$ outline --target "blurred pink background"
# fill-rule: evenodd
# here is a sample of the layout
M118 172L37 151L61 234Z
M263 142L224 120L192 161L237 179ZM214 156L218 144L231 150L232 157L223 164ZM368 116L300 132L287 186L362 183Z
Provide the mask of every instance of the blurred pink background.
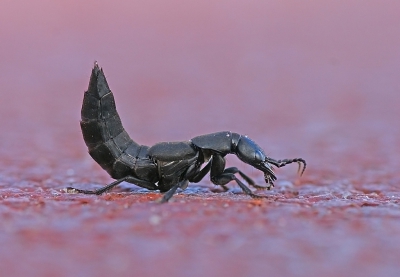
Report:
M0 82L2 126L29 123L30 127L40 122L64 119L61 126L72 133L80 132L77 124L82 93L87 87L90 70L95 59L103 67L117 98L117 104L127 129L136 130L138 138L154 142L159 140L182 139L201 133L224 129L231 129L250 134L257 130L263 136L271 136L270 132L288 129L316 134L334 129L342 132L340 123L345 123L354 136L358 127L380 132L380 124L387 122L395 123L398 113L400 82L400 5L398 1L129 1L13 1L3 0L0 12ZM194 123L202 128L191 128ZM141 124L142 119L150 123Z
M158 141L185 140L198 135L221 130L229 130L248 135L275 158L304 157L309 166L301 182L318 186L344 184L360 185L383 184L399 188L400 144L400 2L395 0L367 1L363 0L285 1L273 0L255 1L180 1L176 0L116 1L40 1L2 0L0 12L0 185L3 189L43 187L60 190L70 182L83 184L108 182L111 178L88 156L79 127L81 102L88 83L93 62L98 61L103 68L115 97L124 126L133 138L141 143L150 145ZM395 263L391 263L385 272L378 264L362 258L354 262L366 271L390 274L396 270ZM394 257L400 253L385 244L372 260L388 251ZM295 168L280 170L280 177L295 179ZM373 242L363 228L363 246ZM386 231L378 228L374 238L387 236ZM300 255L288 260L294 269ZM400 227L395 221L389 221L393 230L398 231ZM3 245L2 257L9 255L6 250L13 245ZM349 264L336 261L345 273ZM302 256L313 267L313 257ZM318 231L308 233L309 239L319 235ZM353 249L362 252L363 247ZM324 274L330 271L314 271ZM259 174L251 169L250 174Z

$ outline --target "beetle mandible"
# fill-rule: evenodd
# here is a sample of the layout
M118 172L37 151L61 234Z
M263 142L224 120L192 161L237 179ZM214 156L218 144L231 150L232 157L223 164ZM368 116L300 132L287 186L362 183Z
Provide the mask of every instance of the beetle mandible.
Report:
M136 143L130 137L123 127L119 116L117 112L113 94L109 87L104 74L96 62L92 71L88 89L84 94L80 124L85 142L88 148L90 156L117 181L95 190L84 190L71 187L66 188L67 192L99 195L111 189L122 182L128 182L147 189L165 192L159 202L167 202L174 194L178 188L185 189L189 182L196 183L202 180L209 171L212 183L227 189L225 185L231 181L235 181L244 193L254 198L262 197L252 192L240 179L235 176L236 172L251 186L257 189L270 189L274 186L274 182L277 178L271 166L281 167L294 162L299 163L299 172L303 164L302 174L307 166L304 159L300 158L276 160L265 155L264 151L253 141L246 136L228 131L219 132L195 137L188 141L174 142L162 142L150 147ZM225 158L226 154L234 154L242 161L263 172L267 186L260 186L236 167L225 168Z

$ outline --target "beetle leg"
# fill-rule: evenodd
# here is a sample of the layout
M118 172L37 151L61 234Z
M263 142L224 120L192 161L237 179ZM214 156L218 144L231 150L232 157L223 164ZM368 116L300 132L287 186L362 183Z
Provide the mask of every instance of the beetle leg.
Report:
M224 173L231 173L236 174L234 173L239 173L242 178L251 186L257 189L263 190L268 189L268 191L271 187L272 186L273 188L273 184L270 183L269 186L262 186L258 185L249 177L237 168L235 167L229 167L231 168L226 168L224 171Z
M262 198L262 196L257 195L252 192L249 188L233 174L238 173L246 180L250 180L249 184L254 183L249 177L244 174L240 174L240 172L237 168L233 167L225 169L225 158L220 155L214 153L211 168L211 180L214 184L219 185L224 187L228 183L233 180L237 183L244 193L254 198Z
M247 194L253 198L263 198L263 196L258 196L260 195L255 194L242 182L232 173L224 173L218 176L213 176L212 179L214 184L220 185L224 188L226 184L233 180L236 181L236 182L243 191L246 195Z
M271 158L267 157L265 161L279 168L280 167L282 167L288 164L294 163L295 162L299 164L298 173L299 171L301 176L304 172L306 168L306 162L304 159L300 158L291 159L275 160ZM301 169L302 165L303 167L301 171Z
M223 189L225 192L229 191L229 188L225 185L220 185Z
M162 198L160 198L157 202L161 203L165 203L169 201L175 193L178 188L180 187L184 187L188 185L188 180L184 179L186 180L181 181L176 184L169 190L164 194Z
M207 165L202 168L199 172L192 177L189 178L189 181L193 183L197 183L202 180L205 176L210 170L211 166L211 161L213 160L210 160L207 164Z
M156 190L159 188L153 183L138 179L132 176L126 176L111 183L99 189L91 191L92 190L83 190L71 187L67 187L65 190L69 193L74 193L93 194L100 195L105 192L110 190L117 185L125 181L136 185L150 190Z

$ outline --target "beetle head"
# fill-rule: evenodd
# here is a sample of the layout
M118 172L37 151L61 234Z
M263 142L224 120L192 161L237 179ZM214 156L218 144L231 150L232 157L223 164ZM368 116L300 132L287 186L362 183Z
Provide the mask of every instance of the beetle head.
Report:
M268 159L263 150L253 141L246 136L242 136L239 140L236 147L236 154L240 160L264 172L264 178L267 184L273 186L273 182L277 179L272 167L270 163L267 162Z

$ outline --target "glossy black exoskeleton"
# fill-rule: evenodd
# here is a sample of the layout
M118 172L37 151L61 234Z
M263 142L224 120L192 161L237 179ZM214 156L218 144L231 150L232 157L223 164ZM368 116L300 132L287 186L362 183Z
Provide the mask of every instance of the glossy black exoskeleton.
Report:
M150 147L139 144L132 140L123 127L119 116L117 112L113 94L109 88L103 70L95 63L91 76L88 89L85 93L81 113L81 128L85 142L93 159L116 180L112 183L94 191L77 189L70 187L66 189L67 192L74 193L95 194L99 195L111 189L123 181L151 190L158 190L165 193L159 202L166 202L171 198L178 188L185 189L189 182L198 183L209 171L212 182L225 188L226 184L234 180L246 194L252 197L260 197L252 192L246 185L235 176L236 172L251 186L257 189L270 189L276 179L272 166L281 167L294 162L299 163L299 171L303 163L302 175L307 163L301 158L278 160L267 157L259 146L246 136L227 131L198 136L188 141L176 142L162 142ZM252 179L235 167L225 168L225 158L226 154L234 154L242 161L262 171L267 185L263 186L256 185Z

